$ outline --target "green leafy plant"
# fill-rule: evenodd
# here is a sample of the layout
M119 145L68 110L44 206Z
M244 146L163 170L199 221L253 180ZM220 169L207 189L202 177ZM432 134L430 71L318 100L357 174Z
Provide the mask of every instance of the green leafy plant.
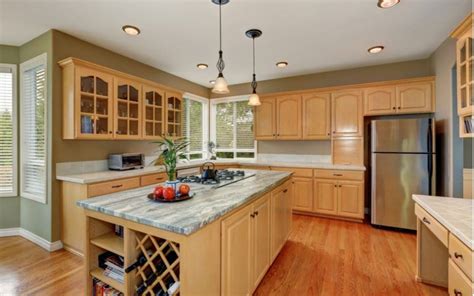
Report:
M176 167L178 160L183 159L188 159L186 155L186 149L189 145L191 143L184 138L179 138L175 139L171 138L163 137L163 140L152 142L155 144L159 144L160 150L156 151L161 153L156 161L155 159L155 164L163 163L165 167L169 182L176 180Z

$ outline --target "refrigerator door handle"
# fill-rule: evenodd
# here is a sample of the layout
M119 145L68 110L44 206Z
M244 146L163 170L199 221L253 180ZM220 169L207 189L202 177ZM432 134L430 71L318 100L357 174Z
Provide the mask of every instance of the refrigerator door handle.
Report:
M428 133L427 138L428 144L427 142L428 154L428 159L427 163L428 169L428 190L429 196L433 194L432 190L433 168L433 159L434 155L432 154L433 152L433 134L432 119L429 119Z

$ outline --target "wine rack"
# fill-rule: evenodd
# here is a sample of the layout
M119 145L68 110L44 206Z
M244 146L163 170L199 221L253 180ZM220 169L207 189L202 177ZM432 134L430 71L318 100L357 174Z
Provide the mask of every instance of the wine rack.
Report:
M146 258L146 263L138 267L135 273L135 280L136 290L138 295L157 295L160 291L170 293L169 288L174 283L179 283L179 275L180 255L179 244L171 241L138 232L137 231L135 236L136 244L136 253L141 254ZM173 295L179 295L179 286L178 289L173 291Z

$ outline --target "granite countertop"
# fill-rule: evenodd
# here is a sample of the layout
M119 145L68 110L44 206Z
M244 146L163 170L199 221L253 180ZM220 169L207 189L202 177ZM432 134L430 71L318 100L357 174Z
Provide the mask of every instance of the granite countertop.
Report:
M413 195L413 200L440 223L467 246L474 250L473 229L473 218L474 200L470 199L419 195Z
M255 174L255 175L224 187L213 189L208 185L196 184L190 184L191 189L196 195L190 200L174 203L161 203L148 200L147 195L152 192L155 185L105 195L76 202L78 206L94 211L125 219L180 234L189 235L233 210L281 184L290 177L291 173L283 172L251 170L245 170L247 175Z
M148 166L142 169L137 169L125 171L109 171L111 170L86 173L67 175L56 175L57 180L83 184L88 184L108 181L125 178L135 177L155 173L164 172L165 168L162 166ZM356 165L340 165L328 163L302 162L286 162L264 161L251 161L221 160L210 160L216 164L233 164L257 166L293 167L303 168L324 169L352 170L361 171L365 171L365 167ZM178 169L197 167L203 164L206 161L189 161L191 162L178 164Z

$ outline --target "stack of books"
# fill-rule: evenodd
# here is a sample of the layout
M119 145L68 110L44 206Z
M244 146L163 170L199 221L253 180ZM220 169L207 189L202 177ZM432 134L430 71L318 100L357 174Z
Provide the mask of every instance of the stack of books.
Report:
M123 293L120 292L101 281L97 279L93 279L93 291L92 295L97 296L123 296Z
M119 256L111 252L105 252L99 256L99 265L104 271L104 275L113 279L121 283L124 283L124 277L125 273L124 268L124 260L122 256Z
M472 133L473 131L473 121L474 121L472 117L470 116L466 117L464 117L464 119L465 129L466 133Z

